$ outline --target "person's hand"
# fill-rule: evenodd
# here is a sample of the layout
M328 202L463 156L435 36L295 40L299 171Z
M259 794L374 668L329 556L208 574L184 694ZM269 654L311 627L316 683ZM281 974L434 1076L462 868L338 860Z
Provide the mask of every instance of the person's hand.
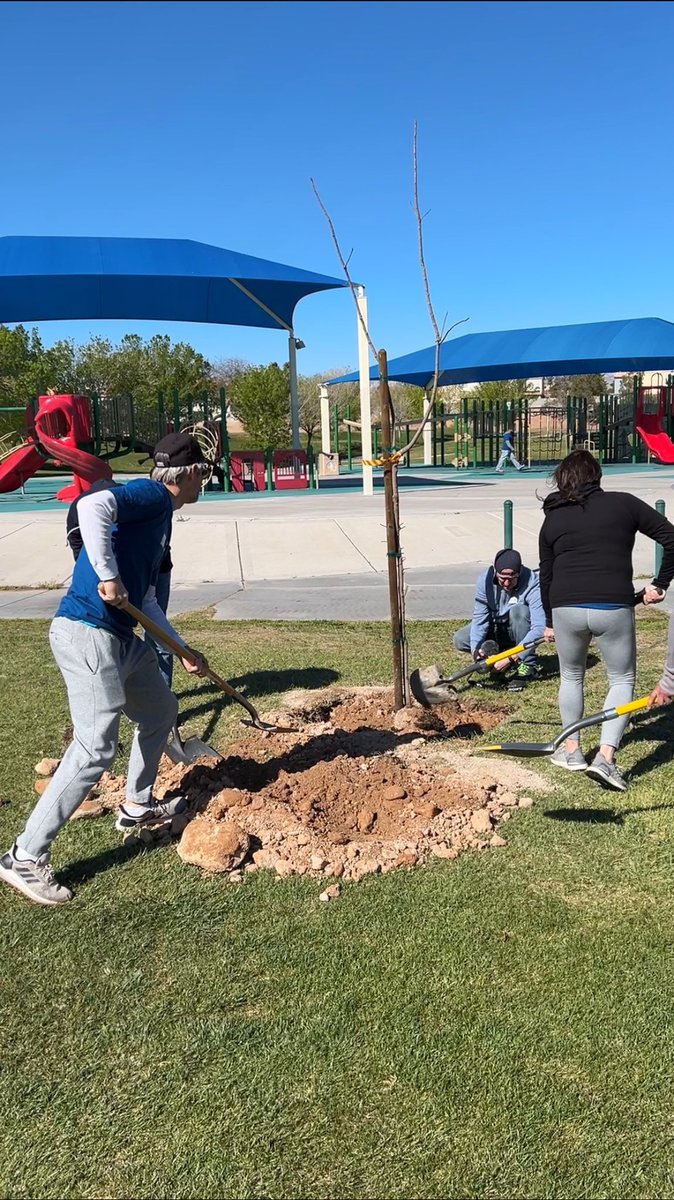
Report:
M494 670L498 672L502 672L517 661L517 658L507 657L492 664Z
M106 603L116 607L124 607L128 599L128 593L122 582L121 577L118 576L112 579L99 582L98 587L98 594Z
M644 594L642 602L645 605L650 604L654 604L662 602L665 596L665 591L650 583L644 590Z
M203 655L189 647L184 648L189 651L190 657L188 658L181 656L181 662L186 672L200 676L204 676L207 674L209 665L207 659Z
M555 638L554 629L551 627L546 627L544 631L544 642L549 643L554 642Z
M659 707L670 703L673 697L662 689L658 684L649 697L649 708L654 707Z

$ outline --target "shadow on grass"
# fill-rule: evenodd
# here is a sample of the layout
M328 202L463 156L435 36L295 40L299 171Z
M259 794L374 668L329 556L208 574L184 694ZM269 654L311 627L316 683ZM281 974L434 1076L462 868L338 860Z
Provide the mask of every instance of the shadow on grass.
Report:
M642 813L674 809L674 802L670 804L665 803L618 811L614 809L584 808L569 809L563 808L543 810L543 816L556 820L569 823L590 824L607 824L624 825L625 818Z
M232 677L227 680L235 689L244 693L250 692L257 697L263 697L270 694L281 693L295 689L321 689L337 682L341 676L339 672L331 668L290 668L275 670L261 670L251 671L236 677ZM174 692L179 700L212 693L216 685L206 679L200 687Z
M155 849L154 844L146 845L135 839L126 843L112 847L88 858L76 861L63 868L59 868L59 876L68 885L76 886L87 882L100 872L126 863L140 854Z
M630 782L648 774L658 767L672 762L672 746L674 742L674 709L670 706L652 710L648 717L643 717L630 728L626 741L631 746L637 746L641 742L656 743L644 757L639 759L629 770Z
M251 693L255 698L255 708L260 707L258 698L294 689L319 690L337 682L341 677L340 672L330 668L309 668L299 669L289 669L252 671L237 677L229 678L228 683L248 699ZM214 683L206 680L200 686L175 692L179 701L192 701L203 696L202 703L191 703L180 711L178 722L181 728L188 720L208 714L210 718L200 736L206 741L213 735L221 714L232 705L238 706L238 702L220 691ZM244 716L246 711L241 706L241 711Z

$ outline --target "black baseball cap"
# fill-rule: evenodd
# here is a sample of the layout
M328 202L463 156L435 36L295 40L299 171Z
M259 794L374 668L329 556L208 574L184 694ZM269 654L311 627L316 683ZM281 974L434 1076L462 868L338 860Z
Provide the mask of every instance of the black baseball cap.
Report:
M197 440L191 434L175 432L167 435L155 445L153 453L154 462L157 467L187 467L197 465L206 465L204 454Z

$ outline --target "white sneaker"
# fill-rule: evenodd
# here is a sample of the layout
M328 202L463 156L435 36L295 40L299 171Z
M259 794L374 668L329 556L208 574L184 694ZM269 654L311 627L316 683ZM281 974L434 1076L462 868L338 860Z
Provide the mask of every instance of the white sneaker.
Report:
M44 854L36 860L18 860L15 856L16 845L0 857L0 878L32 901L43 906L57 906L73 899L73 893L55 879L49 860L49 854Z

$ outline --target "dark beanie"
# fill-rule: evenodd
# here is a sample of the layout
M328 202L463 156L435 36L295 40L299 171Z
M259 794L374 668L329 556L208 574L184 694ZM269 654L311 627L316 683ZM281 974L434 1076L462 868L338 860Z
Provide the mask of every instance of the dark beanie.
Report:
M496 555L494 561L494 571L501 572L509 570L515 572L520 572L522 565L521 555L515 549L502 549Z

